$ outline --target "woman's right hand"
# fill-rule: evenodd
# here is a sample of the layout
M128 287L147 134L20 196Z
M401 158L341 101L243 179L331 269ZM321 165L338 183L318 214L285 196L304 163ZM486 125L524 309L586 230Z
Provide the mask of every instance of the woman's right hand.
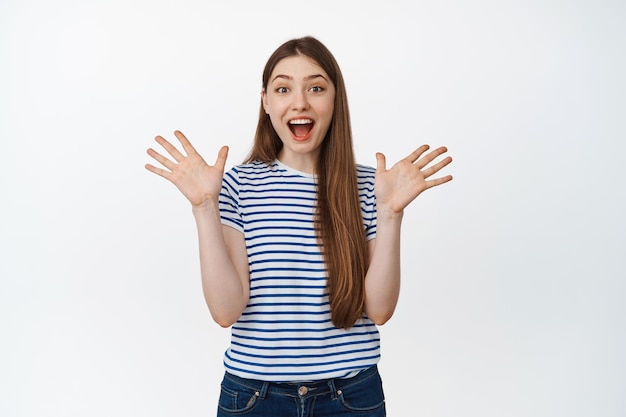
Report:
M177 148L161 136L157 136L155 140L168 152L172 159L167 158L150 148L146 151L150 156L162 165L165 169L159 168L149 164L144 165L146 169L172 182L194 206L201 206L211 200L217 201L221 188L225 164L228 153L228 146L223 146L220 150L214 166L208 165L183 134L179 131L174 131L175 135L178 139L187 155L182 154Z

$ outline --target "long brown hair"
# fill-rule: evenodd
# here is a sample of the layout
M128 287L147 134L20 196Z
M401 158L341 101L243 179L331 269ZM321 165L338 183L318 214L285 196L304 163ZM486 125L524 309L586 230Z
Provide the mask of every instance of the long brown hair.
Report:
M350 328L363 316L365 300L364 280L368 262L367 246L359 198L355 159L353 150L350 118L343 76L333 55L321 42L311 36L286 41L270 56L263 73L262 84L265 91L274 68L282 59L294 56L305 56L312 59L328 74L335 87L335 97L333 118L321 146L316 171L318 181L316 215L318 239L322 242L322 250L328 273L328 286L332 323L339 328ZM259 118L254 143L246 162L258 160L270 163L276 159L282 147L282 143L261 103Z

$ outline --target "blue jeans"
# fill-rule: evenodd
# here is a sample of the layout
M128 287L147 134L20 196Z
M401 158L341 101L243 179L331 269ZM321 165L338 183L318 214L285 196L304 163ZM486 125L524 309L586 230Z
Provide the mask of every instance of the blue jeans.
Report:
M323 380L309 383L276 383L242 378L226 373L222 382L217 417L237 416L256 417L335 417L348 416L371 417L385 417L386 415L382 383L377 367L373 366L352 378Z

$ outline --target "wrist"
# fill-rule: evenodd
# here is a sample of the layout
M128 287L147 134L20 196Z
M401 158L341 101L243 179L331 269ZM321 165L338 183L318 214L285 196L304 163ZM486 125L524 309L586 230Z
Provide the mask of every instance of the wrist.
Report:
M383 205L377 205L377 217L378 221L387 219L390 220L402 220L404 214L404 210L397 211L392 209L393 208Z
M195 215L200 215L206 213L210 213L219 212L219 205L218 201L215 201L211 199L208 199L199 204L192 204L192 213Z

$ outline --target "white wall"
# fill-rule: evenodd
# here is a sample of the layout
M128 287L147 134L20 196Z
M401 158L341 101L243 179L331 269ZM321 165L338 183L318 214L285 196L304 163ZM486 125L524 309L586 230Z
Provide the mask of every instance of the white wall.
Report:
M422 143L448 146L455 161L445 172L456 176L452 183L424 194L406 211L403 238L403 289L396 316L382 328L383 357L380 367L384 378L390 416L463 417L569 416L617 417L626 415L626 385L625 228L626 57L625 3L618 1L334 1L69 1L3 0L0 9L0 388L0 415L8 417L191 416L214 415L228 334L211 321L201 294L195 232L189 205L173 186L143 169L154 136L181 129L211 162L221 144L231 145L230 165L239 162L248 150L257 120L261 70L271 51L288 38L312 34L327 44L341 64L347 84L359 163L374 164L377 150L394 162Z

